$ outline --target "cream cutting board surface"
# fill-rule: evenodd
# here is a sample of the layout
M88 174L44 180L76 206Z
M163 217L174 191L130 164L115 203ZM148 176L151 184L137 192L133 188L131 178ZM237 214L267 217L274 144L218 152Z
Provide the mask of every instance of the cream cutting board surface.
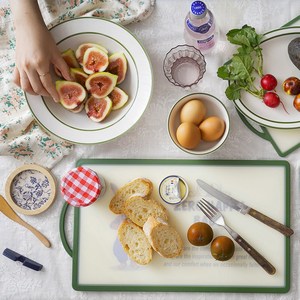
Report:
M220 190L282 223L289 225L290 170L287 161L225 161L173 160L80 160L77 165L87 166L105 178L106 186L106 193L89 207L75 208L73 254L73 287L77 290L104 290L175 291L204 291L287 292L290 284L290 239L249 216L238 213L206 193L196 183L196 179L200 178ZM117 238L117 229L124 217L112 213L108 207L110 200L118 188L136 177L145 177L151 180L155 186L152 197L163 203L169 212L170 222L179 232L184 242L184 251L182 256L174 259L165 259L154 253L152 262L144 267L131 261L124 252ZM228 235L224 229L209 222L195 204L202 197L216 205L223 214L227 223L251 244L274 265L277 271L275 275L269 275L235 242L236 251L232 259L226 262L215 261L211 255L209 246L199 247L192 246L188 241L186 236L189 226L195 222L202 221L211 224L215 237L219 235ZM180 175L187 181L190 191L186 201L177 206L164 203L159 197L158 188L162 179L170 175Z

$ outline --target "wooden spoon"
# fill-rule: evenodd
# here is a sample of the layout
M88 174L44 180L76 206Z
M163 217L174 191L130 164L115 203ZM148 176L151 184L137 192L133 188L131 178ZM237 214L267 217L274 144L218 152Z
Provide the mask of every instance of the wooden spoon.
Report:
M33 227L20 218L15 212L9 205L2 195L0 195L0 211L9 218L14 221L18 223L31 231L47 248L51 247L51 244L49 240L41 233Z

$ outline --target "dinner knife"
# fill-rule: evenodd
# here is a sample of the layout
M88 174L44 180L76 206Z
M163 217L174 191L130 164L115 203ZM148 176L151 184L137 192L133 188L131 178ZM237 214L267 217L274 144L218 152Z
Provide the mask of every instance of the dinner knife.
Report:
M199 186L204 190L216 198L232 208L243 214L248 214L253 217L265 224L269 226L278 231L286 236L291 236L294 232L292 229L278 222L258 211L237 200L226 194L216 189L205 182L199 179L195 180Z

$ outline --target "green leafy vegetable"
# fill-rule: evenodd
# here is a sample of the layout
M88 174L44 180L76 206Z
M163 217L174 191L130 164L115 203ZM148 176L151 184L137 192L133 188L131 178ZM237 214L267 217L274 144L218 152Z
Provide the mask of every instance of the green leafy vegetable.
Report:
M254 83L256 77L255 72L261 77L263 76L263 59L262 50L260 46L260 43L262 39L262 35L256 34L255 28L245 25L240 29L232 29L226 35L229 42L239 46L237 49L237 53L233 54L231 59L218 69L217 75L221 78L229 81L229 85L225 92L228 99L233 100L239 99L241 95L241 91L244 90L259 98L263 97L264 93L263 89L258 89Z

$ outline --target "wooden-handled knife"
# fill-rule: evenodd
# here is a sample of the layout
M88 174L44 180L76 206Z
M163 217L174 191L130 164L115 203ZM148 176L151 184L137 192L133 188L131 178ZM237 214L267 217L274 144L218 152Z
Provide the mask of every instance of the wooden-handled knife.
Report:
M195 180L199 186L204 190L216 198L232 208L243 214L248 214L253 217L265 224L269 226L278 231L286 236L291 236L294 232L292 229L278 222L256 210L237 200L228 195L227 195L211 186L205 182L199 179Z

